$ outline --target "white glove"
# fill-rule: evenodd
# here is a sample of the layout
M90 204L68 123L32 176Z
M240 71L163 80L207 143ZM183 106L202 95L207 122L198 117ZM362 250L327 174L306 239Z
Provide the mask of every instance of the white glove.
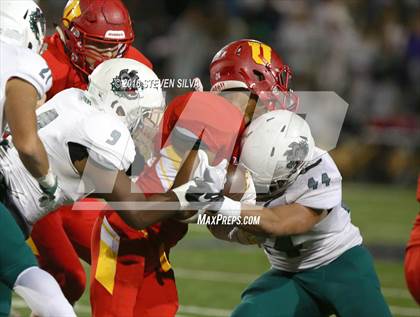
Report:
M203 151L199 149L198 154L199 162L198 166L194 172L192 180L172 190L176 194L181 205L181 209L186 209L193 203L209 203L213 201L217 201L223 197L223 193L222 193L226 179L227 167L228 161L224 160L215 166L209 166L207 154Z
M62 205L69 204L73 203L73 200L65 194L65 193L61 188L58 183L57 177L50 170L47 175L38 179L39 185L43 193L43 194L39 199L39 206L41 211L38 215L34 215L33 219L28 219L29 223L34 223L48 213L55 210Z
M226 182L227 169L228 163L226 159L222 160L218 165L214 166L210 166L208 161L208 157L206 153L202 150L198 150L198 157L199 161L198 165L193 174L193 179L197 179L204 180L212 188L213 192L218 192L222 191Z
M42 196L39 200L39 206L47 212L49 212L55 210L61 206L64 205L68 204L72 204L74 202L70 197L69 198L57 183L55 190L53 192L52 190L52 195L49 193L44 192Z

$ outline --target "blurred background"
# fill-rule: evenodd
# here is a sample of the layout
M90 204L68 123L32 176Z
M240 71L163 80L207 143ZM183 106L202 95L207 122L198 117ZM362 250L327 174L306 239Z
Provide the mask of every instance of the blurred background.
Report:
M239 38L254 38L267 43L276 49L293 71L292 89L297 90L334 91L350 104L338 148L333 154L344 176L349 180L414 184L420 164L420 0L393 0L348 1L330 0L318 1L246 0L142 0L124 0L132 17L136 38L134 45L153 61L156 71L161 78L192 78L199 76L208 90L208 66L215 53L224 45ZM51 33L54 23L58 23L66 0L41 0L40 4L46 13ZM168 93L173 96L178 92L172 90Z
M277 50L293 71L292 88L297 91L334 91L350 104L337 148L332 153L344 177L343 199L351 209L353 222L361 229L365 243L372 252L385 296L395 316L413 317L420 316L420 310L406 289L403 268L404 249L419 205L415 199L415 183L420 170L420 0L388 0L352 1L327 0L321 1L237 0L124 0L131 14L136 35L135 46L151 59L160 78L189 78L200 77L206 89L209 89L208 66L215 53L224 45L239 38L253 38L266 42ZM222 242L210 237L205 226L190 225L188 236L172 250L171 259L177 280L181 305L178 317L198 317L203 316L226 317L239 301L241 291L260 274L269 268L269 264L259 247L243 247ZM46 14L50 33L54 31L53 23L59 23L66 0L39 0L40 4ZM87 293L77 307L81 317L90 316L89 298ZM25 305L16 299L14 304L17 309ZM171 95L179 93L171 89Z

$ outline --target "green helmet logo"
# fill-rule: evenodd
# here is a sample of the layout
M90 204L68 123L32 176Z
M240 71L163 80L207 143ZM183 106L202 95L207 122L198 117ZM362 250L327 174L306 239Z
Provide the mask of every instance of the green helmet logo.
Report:
M29 16L29 22L31 31L33 32L36 38L40 43L42 39L42 35L45 34L46 28L46 21L44 16L42 12L39 8L36 8L36 10L31 12Z

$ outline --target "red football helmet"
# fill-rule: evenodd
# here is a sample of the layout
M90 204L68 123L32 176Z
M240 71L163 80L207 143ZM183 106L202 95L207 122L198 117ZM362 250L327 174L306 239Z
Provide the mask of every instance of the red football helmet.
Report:
M72 64L83 72L88 75L103 61L111 58L123 57L129 47L134 39L134 33L132 27L131 20L127 9L120 0L69 0L63 12L62 27L64 35L65 46L68 50Z
M258 96L259 101L266 106L269 110L278 109L287 109L293 111L297 111L298 101L298 96L293 93L288 86L292 74L289 66L285 65L275 51L269 46L261 42L254 40L243 39L231 43L222 48L214 57L210 65L210 81L212 86L211 91L221 91L231 89L246 89Z

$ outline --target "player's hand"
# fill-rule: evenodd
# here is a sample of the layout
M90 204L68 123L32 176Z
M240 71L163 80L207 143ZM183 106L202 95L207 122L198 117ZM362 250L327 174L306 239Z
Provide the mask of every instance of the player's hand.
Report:
M247 245L251 245L255 244L260 245L266 240L266 237L253 234L243 229L238 227L235 227L229 232L228 237L230 241L232 241L237 242L241 244Z
M181 205L182 212L178 213L176 218L183 223L196 223L199 215L205 213L207 207L213 202L220 202L224 200L223 191L223 187L220 191L218 186L210 182L209 183L202 179L197 178L175 189L173 190L177 195ZM195 210L183 210L189 207ZM180 187L184 187L181 192Z
M196 204L197 206L202 207L207 203L214 201L220 201L223 197L222 190L223 192L227 172L226 168L228 163L224 160L215 166L209 166L207 154L203 150L198 150L199 163L193 175L193 179L185 184L184 184L172 190L176 194L181 205L181 210L190 207L191 203L201 203L204 205Z
M190 202L200 202L205 203L210 202L219 201L224 198L222 193L226 181L227 169L228 164L226 159L222 160L217 166L210 166L208 160L208 156L203 150L199 150L198 153L199 163L193 174L193 180L187 190L185 196L186 200Z
M189 186L186 191L185 195L185 199L189 202L210 203L210 202L219 201L223 199L223 195L222 191L217 184L209 182L208 180L196 179L189 182Z
M63 205L72 203L74 201L69 197L68 197L59 185L55 175L55 180L52 186L47 186L39 184L42 191L43 191L43 195L39 199L39 205L42 212L38 215L34 217L38 219L28 219L31 223L35 222L46 214L57 209L58 208Z
M214 192L219 192L223 189L226 182L227 170L228 163L226 159L222 160L218 165L214 166L210 166L208 161L208 157L206 153L202 150L198 150L197 154L199 161L198 165L193 174L193 179L198 180L196 179L202 180L208 184L211 188L211 192L216 193Z

